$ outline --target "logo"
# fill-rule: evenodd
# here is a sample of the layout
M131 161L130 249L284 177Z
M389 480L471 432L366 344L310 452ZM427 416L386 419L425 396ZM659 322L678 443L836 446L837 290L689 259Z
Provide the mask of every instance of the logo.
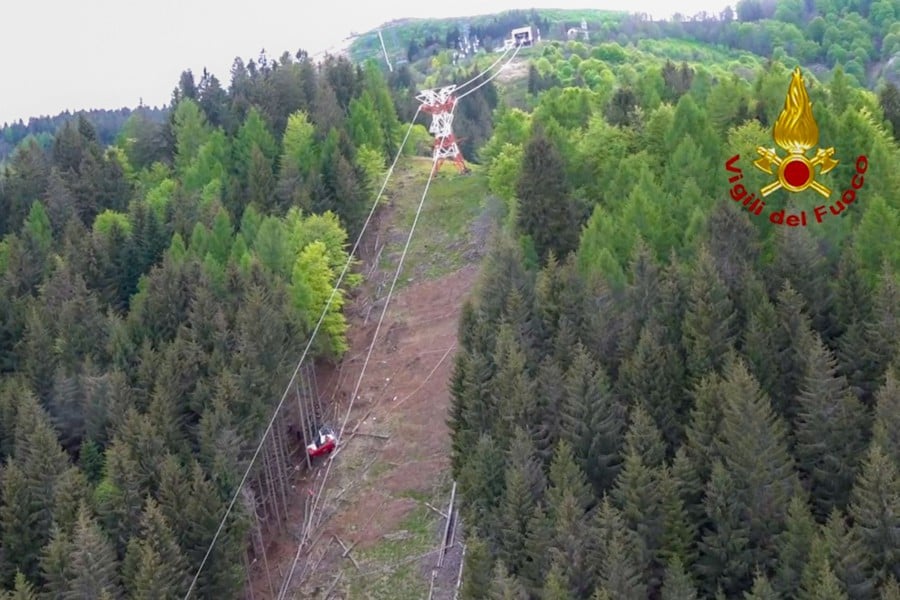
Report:
M774 176L774 180L759 191L760 197L767 197L780 188L796 194L811 189L828 200L833 190L816 180L816 167L820 167L818 175L827 174L841 162L833 158L835 151L834 147L818 148L815 156L810 159L806 154L819 144L819 130L812 111L812 106L798 66L793 72L783 108L774 126L773 133L774 142L786 153L783 157L773 148L757 147L757 153L761 156L752 164L766 174ZM851 189L845 191L840 200L828 206L822 205L814 208L813 213L817 223L823 223L823 217L829 212L836 216L841 214L847 206L856 200L856 190L862 189L863 176L868 166L866 156L859 156L856 161L856 172L851 183ZM735 165L740 158L739 154L726 161L726 170L738 174L729 178L729 183L735 184L730 191L732 199L743 204L751 214L760 216L765 205L754 193L748 194L744 186L735 182L743 178L743 172ZM793 226L807 226L806 210L785 217L785 210L771 212L769 218L772 223Z
M757 152L762 156L753 163L759 169L768 174L773 174L772 167L777 167L777 180L761 189L761 194L765 197L781 187L792 192L800 192L811 188L826 198L830 196L831 190L815 180L815 166L821 166L820 174L828 173L840 162L832 159L834 148L820 149L811 161L805 156L806 152L817 145L819 136L818 128L812 112L812 107L798 67L793 73L784 107L774 126L773 136L776 144L789 154L785 158L781 158L774 149L758 147Z

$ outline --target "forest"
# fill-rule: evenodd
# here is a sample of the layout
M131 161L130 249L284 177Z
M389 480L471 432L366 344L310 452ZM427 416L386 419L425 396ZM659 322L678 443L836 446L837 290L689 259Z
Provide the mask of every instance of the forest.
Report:
M897 600L900 596L900 172L900 95L888 67L897 52L897 1L740 2L731 15L663 23L639 17L607 21L589 41L549 42L524 52L528 76L469 95L453 125L465 152L506 208L476 288L463 310L451 389L451 454L466 536L462 599L688 600L694 598ZM415 108L416 90L439 81L468 79L479 69L450 64L445 52L386 74L378 64L328 56L320 65L301 52L234 62L227 87L211 74L182 73L166 112L133 110L99 121L91 111L40 124L8 126L3 139L14 148L0 168L0 598L154 599L183 597L333 287ZM769 147L793 69L801 63L823 147L834 147L838 166L820 180L839 194L850 184L857 155L868 157L865 185L841 217L799 228L777 226L734 205L724 164L740 153L748 190L770 181L749 165L759 146ZM242 598L251 518L239 502L197 579L196 598ZM346 350L344 305L361 279L347 278L312 347L315 360L338 361ZM767 203L810 212L813 193L774 192ZM406 151L428 153L429 133L417 124ZM440 30L433 43L453 43L456 33Z
M113 143L125 123L133 113L140 112L151 121L160 122L165 119L166 109L152 108L141 106L133 111L127 108L116 110L95 109L74 114L68 111L52 117L30 117L27 123L21 120L0 126L0 166L10 155L24 138L32 137L44 148L49 147L56 133L64 123L77 120L80 114L91 124L100 143L105 146Z
M840 191L848 188L856 157L864 154L871 165L857 200L837 218L803 227L780 226L752 215L730 198L725 161L740 153L747 190L759 190L767 176L750 166L758 147L772 147L772 128L783 107L794 64L777 61L676 63L635 48L569 42L536 49L524 108L498 108L492 137L480 151L494 193L506 200L507 214L483 267L482 280L463 313L451 387L452 458L468 535L461 598L623 600L716 598L849 600L900 599L900 216L895 86L883 81L874 92L862 88L838 65L821 79L803 70L822 146L834 146L842 161L823 181ZM780 190L766 199L770 205L808 211L821 200Z
M142 111L132 111L108 146L86 113L63 122L45 148L35 134L22 140L0 171L0 383L0 584L5 598L154 599L183 597L207 550L252 453L348 257L348 253L403 133L391 95L396 94L379 68L333 57L318 65L301 52L278 59L235 60L227 90L208 72L197 82L190 71L183 72L164 120ZM238 503L191 592L198 598L242 598L246 579L247 511ZM328 310L309 359L338 360L346 349L343 301L360 279L351 273ZM482 107L491 85L478 93ZM429 138L420 124L415 139Z

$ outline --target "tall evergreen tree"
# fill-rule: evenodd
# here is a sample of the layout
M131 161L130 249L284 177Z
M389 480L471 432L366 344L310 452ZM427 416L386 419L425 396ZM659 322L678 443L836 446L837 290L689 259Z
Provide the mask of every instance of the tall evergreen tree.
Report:
M707 249L701 248L692 274L688 295L687 309L684 317L683 328L684 345L686 353L686 365L689 376L695 382L708 373L718 370L722 366L724 357L733 344L735 333L734 328L735 312L733 303L724 284L715 269L712 257Z
M854 480L859 459L864 450L868 420L863 406L851 393L844 378L837 375L837 361L816 333L811 345L797 403L796 445L795 454L801 470L811 481L811 492L819 517L823 519L836 507L841 509L845 506Z
M521 176L516 186L516 195L518 199L518 226L520 231L531 238L540 259L545 260L551 250L560 258L577 248L578 239L578 214L570 197L569 185L566 179L566 168L559 150L547 136L541 126L536 126L525 148Z

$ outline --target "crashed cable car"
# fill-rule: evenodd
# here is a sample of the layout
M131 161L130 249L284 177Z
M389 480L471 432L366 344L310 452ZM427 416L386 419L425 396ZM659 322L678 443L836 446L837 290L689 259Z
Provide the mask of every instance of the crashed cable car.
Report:
M310 458L314 458L318 456L327 455L335 449L337 441L337 436L331 427L325 426L320 428L317 436L313 443L307 445L307 452Z

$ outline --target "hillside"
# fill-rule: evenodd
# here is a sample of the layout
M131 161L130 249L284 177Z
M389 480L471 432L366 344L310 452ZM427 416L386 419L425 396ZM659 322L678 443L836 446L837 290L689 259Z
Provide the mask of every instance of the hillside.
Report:
M134 114L102 135L87 113L19 142L0 172L0 582L10 598L357 598L677 599L706 598L894 600L900 595L900 440L900 174L900 92L894 84L897 1L743 2L734 14L668 23L596 11L526 11L447 21L403 21L381 29L403 63L390 73L378 61L297 55L236 63L229 86L183 73L167 116ZM457 106L453 126L471 172L460 176L449 164L429 183L431 141L424 115L411 124L422 87L470 80L500 57L499 52L453 59L457 29L489 47L525 21L541 27L542 43L522 49ZM816 189L772 192L758 215L734 200L773 183L752 161L769 146L798 63L822 148L833 147L836 166L814 159ZM325 424L339 435L336 451L307 461L306 449ZM378 57L369 32L349 50L352 58ZM805 226L778 225L779 211L804 218ZM585 19L589 39L561 40Z
M729 9L718 15L688 15L671 22L651 20L645 15L595 10L547 10L511 11L495 15L428 20L411 20L387 23L380 28L392 63L417 62L448 50L459 50L466 39L479 39L481 51L491 52L503 43L513 28L529 25L539 28L544 40L567 41L569 29L580 29L584 19L592 43L613 42L623 47L633 47L650 40L679 41L702 45L704 49L719 48L802 65L812 69L829 70L838 64L860 85L874 87L882 78L900 84L900 7L895 0L881 0L877 2L848 3L835 0L765 2L761 0L740 0L733 11ZM355 38L349 51L354 60L374 59L385 61L376 31ZM669 58L676 61L686 58L675 46Z

